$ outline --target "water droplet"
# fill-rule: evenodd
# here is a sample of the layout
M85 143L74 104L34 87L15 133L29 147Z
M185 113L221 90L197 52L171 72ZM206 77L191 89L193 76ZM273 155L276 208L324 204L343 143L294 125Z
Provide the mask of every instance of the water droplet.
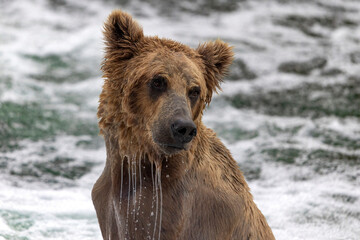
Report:
M154 214L155 213L151 212L150 216L154 216Z
M169 178L170 177L168 173L166 176L166 178Z

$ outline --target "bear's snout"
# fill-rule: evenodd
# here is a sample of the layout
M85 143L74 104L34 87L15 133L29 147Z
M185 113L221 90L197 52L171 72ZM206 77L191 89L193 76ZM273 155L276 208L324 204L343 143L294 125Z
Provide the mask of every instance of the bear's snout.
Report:
M171 155L179 152L182 150L186 151L190 149L191 142L197 134L198 129L195 123L192 118L191 109L186 99L186 96L172 94L164 99L163 104L153 123L150 127L152 133L152 137L155 144L157 144L159 150L167 155Z
M196 126L193 121L185 119L176 119L171 125L171 131L174 141L179 148L183 148L183 145L190 142L196 135L197 134L197 130Z
M162 119L155 124L153 130L153 140L160 148L165 154L173 154L178 152L182 150L188 150L190 146L191 142L197 134L197 127L191 118L187 116L181 114L180 116L172 117L169 119Z

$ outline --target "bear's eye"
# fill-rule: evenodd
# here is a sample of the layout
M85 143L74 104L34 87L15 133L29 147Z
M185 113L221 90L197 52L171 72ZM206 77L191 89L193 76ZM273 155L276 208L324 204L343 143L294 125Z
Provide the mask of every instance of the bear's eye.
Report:
M166 90L167 85L166 80L164 77L160 76L155 76L152 80L150 84L151 88L157 91L162 91Z
M167 79L161 76L157 75L148 83L149 94L152 99L155 100L165 92L167 88Z
M194 101L197 100L198 96L199 98L200 93L200 89L199 87L195 87L191 89L188 94L190 99Z

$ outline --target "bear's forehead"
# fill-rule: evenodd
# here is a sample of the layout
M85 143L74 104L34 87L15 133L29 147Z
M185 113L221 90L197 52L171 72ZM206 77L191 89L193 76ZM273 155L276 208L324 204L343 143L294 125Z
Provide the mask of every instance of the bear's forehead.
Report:
M199 67L196 62L181 52L174 52L169 50L167 51L163 51L155 52L151 54L151 67L156 68L162 73L167 75L171 78L176 77L180 77L184 78L188 81L196 80L200 80L201 74Z

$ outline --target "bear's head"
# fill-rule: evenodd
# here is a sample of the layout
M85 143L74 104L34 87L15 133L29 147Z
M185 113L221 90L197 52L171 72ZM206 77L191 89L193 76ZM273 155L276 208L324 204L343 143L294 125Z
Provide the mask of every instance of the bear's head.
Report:
M143 148L140 152L154 151L158 154L171 155L190 148L191 144L197 133L201 120L202 112L206 105L210 103L213 92L217 92L222 77L231 63L233 58L232 48L220 40L203 44L196 49L192 49L180 43L170 40L144 36L142 28L126 13L118 10L111 13L104 27L104 33L106 48L105 57L102 68L105 81L101 95L98 113L100 130L104 134L117 134L123 151L130 152L138 151L136 148ZM133 145L136 149L130 149Z

